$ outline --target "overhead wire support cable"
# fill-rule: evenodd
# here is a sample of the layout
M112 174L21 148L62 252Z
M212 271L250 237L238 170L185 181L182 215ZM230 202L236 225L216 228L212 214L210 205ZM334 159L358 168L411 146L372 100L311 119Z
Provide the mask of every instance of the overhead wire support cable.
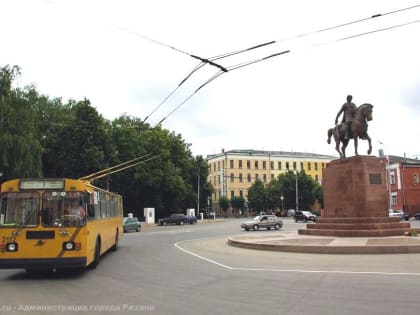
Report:
M338 42L355 38L380 32L389 30L414 24L419 23L420 23L420 20L416 20L412 21L387 27L382 28L357 34L344 37L333 40L326 42L315 44L308 47L316 47L330 44L336 42Z
M194 95L201 89L208 84L226 72L225 72L221 70L215 74L202 84L192 93L179 104L170 112L165 117L161 119L157 125L160 125L170 116L182 106ZM264 61L271 58L285 54L290 52L290 50L286 50L281 52L273 54L272 54L268 56L247 62L231 66L226 68L228 71L232 71L249 65L254 64L258 62Z
M178 85L151 113L144 119L144 122L159 108L176 92L181 85L191 77L194 73L200 69L207 63L217 67L223 72L228 72L228 69L220 65L213 62L212 60L216 60L232 56L241 53L247 52L251 50L263 47L275 43L275 41L271 41L260 44L244 49L229 53L222 55L217 56L206 59L198 56L191 56L201 61L201 63L192 70ZM206 84L210 82L206 82L196 90L193 94L194 94ZM160 125L166 118L165 116L157 125ZM220 73L213 78L208 81L214 80L214 79L222 74ZM189 99L191 97L191 96L187 98Z
M385 16L413 9L420 7L420 4L408 7L387 12L383 13L384 14L379 13L372 15L369 17L364 18L348 22L330 27L325 28L300 34L286 38L278 40L277 41L277 42L281 42L290 40L292 39L305 37L311 35L318 33L320 33L331 30L358 23L362 22L376 18Z
M147 115L143 121L144 122L146 122L148 118L152 115L169 99L181 86L186 81L191 77L193 73L200 69L200 68L204 66L204 65L201 61L175 88L175 89L172 90L158 106L156 106L148 116Z

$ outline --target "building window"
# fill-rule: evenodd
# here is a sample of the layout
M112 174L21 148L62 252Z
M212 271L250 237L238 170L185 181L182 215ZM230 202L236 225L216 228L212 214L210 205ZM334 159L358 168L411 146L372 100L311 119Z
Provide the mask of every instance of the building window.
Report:
M263 168L265 171L266 167L266 161L263 161Z
M322 163L322 168L325 168L325 163Z
M250 182L251 182L251 176L249 173L247 176L247 181Z
M243 190L240 190L239 193L240 197L243 197Z
M217 170L220 170L220 161L218 161L217 164Z
M234 167L234 161L232 160L230 160L230 168L233 169Z
M309 162L307 164L309 172L311 169L311 162Z
M250 169L250 162L251 161L247 160L247 169Z
M289 170L289 162L286 162L286 170Z
M225 161L223 159L222 163L222 167L224 170L225 166Z
M214 185L216 185L216 176L214 176Z
M293 161L293 170L296 170L296 166L297 166L295 161L294 163Z
M413 177L414 185L417 185L419 182L419 175L418 174L414 174Z
M242 173L240 173L239 176L239 182L242 183L243 181Z
M300 170L304 170L304 163L302 162L300 162Z
M242 169L242 160L239 160L239 169Z
M395 174L394 172L390 172L389 176L389 180L391 185L394 184L395 184Z
M274 170L274 163L272 160L270 163L270 169L273 170Z
M230 178L231 183L235 182L234 181L234 175L235 174L231 173Z
M266 183L267 181L267 175L265 174L263 174L263 182Z
M318 169L318 164L316 161L314 164L315 171L319 170Z
M271 174L271 181L273 181L275 177L274 178L274 174Z
M281 170L282 168L282 162L278 162L278 169Z
M222 176L218 175L218 184L222 183L221 182L221 177Z
M235 191L231 190L231 199L235 198L234 197L234 192Z
M259 175L257 174L255 174L255 180L258 180L259 179Z
M318 180L318 175L315 175L315 181L318 182L319 178Z
M258 161L255 161L254 165L256 170L257 169L259 168L259 164Z
M395 206L396 204L397 206L397 194L393 193L391 196L391 205Z

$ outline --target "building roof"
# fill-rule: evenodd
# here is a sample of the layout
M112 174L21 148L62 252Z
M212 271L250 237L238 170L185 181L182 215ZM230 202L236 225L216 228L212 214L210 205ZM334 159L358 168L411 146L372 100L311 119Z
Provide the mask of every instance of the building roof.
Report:
M303 152L278 151L266 151L262 150L244 149L239 150L233 150L221 152L220 153L207 155L207 160L208 160L227 155L239 155L244 156L242 155L257 156L276 156L301 158L320 159L327 159L332 160L338 158L333 156L313 153Z
M389 155L390 164L391 163L398 163L411 164L416 165L414 164L420 165L420 160L416 159L409 158L392 155Z

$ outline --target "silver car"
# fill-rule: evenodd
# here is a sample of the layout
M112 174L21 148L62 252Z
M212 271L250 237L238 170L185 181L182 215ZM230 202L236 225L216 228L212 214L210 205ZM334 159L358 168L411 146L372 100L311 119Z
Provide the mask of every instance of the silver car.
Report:
M259 215L257 216L256 216L250 221L245 222L241 224L241 228L246 229L244 230L249 231L251 229L255 230L259 230L261 228L265 228L269 231L272 227L273 228L277 230L281 228L283 224L283 223L277 216L273 215Z

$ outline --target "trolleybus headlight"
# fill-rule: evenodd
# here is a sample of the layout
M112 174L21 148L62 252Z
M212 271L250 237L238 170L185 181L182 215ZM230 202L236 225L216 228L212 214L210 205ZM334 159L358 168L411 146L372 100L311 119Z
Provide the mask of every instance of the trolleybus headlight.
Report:
M75 249L75 245L74 242L64 242L63 245L63 249L69 251L71 251Z
M7 246L7 251L14 252L18 250L18 246L17 243L8 243Z

